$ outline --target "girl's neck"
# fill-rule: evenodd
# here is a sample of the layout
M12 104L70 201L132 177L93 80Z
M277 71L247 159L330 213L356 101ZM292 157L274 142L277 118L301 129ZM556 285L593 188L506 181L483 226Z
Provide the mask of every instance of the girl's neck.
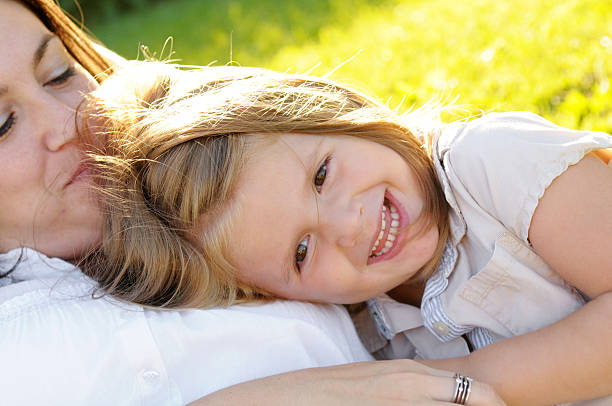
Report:
M420 308L421 301L423 296L426 281L408 281L394 288L386 293L393 299L399 302L409 304Z

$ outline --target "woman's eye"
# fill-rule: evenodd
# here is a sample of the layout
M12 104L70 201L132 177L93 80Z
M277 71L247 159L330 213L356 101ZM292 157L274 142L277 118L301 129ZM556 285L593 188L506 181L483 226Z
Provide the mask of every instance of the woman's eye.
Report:
M308 236L307 236L298 244L295 257L296 259L296 266L299 272L302 263L305 259L308 251L308 245L310 237Z
M65 83L72 77L76 74L76 70L72 67L68 67L66 70L56 77L48 81L45 85L61 85Z
M329 162L330 158L327 158L323 163L318 169L315 175L313 182L317 191L320 191L326 179L327 173L327 166Z
M7 119L0 127L0 138L4 137L9 131L13 126L16 120L15 113L11 113Z

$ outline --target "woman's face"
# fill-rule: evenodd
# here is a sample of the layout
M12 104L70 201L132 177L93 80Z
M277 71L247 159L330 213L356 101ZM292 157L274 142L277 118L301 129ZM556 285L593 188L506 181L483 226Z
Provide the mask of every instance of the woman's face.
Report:
M97 86L92 77L72 59L58 39L26 8L14 1L0 1L0 107L0 252L23 246L34 248L48 255L71 259L79 256L100 242L102 216L90 189L92 179L87 166L81 164L83 154L75 140L75 110L85 94Z
M354 137L303 135L280 135L274 143L256 142L237 187L236 201L239 213L231 233L231 260L237 267L242 280L282 297L294 299L340 303L354 303L387 291L409 279L433 256L438 240L437 228L433 227L418 235L415 223L424 206L423 195L413 171L399 154L384 146Z

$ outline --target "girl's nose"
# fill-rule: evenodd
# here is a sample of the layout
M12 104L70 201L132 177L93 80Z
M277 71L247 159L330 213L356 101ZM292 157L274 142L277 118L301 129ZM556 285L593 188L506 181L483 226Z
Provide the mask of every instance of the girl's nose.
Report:
M324 225L329 236L329 238L342 247L349 248L356 246L364 230L364 208L362 203L355 198L343 204L339 204L332 207L324 214Z

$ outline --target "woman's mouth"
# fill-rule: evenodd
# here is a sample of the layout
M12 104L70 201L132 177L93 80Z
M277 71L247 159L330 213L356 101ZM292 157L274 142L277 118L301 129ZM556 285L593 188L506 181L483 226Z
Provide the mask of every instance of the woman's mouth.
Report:
M67 183L65 187L67 187L71 185L79 182L83 179L87 177L91 172L90 166L85 163L86 162L81 162Z
M379 232L375 241L371 248L368 260L368 264L379 262L393 257L401 250L400 245L402 238L401 232L403 231L405 214L405 211L393 197L387 191L384 198L380 217Z

